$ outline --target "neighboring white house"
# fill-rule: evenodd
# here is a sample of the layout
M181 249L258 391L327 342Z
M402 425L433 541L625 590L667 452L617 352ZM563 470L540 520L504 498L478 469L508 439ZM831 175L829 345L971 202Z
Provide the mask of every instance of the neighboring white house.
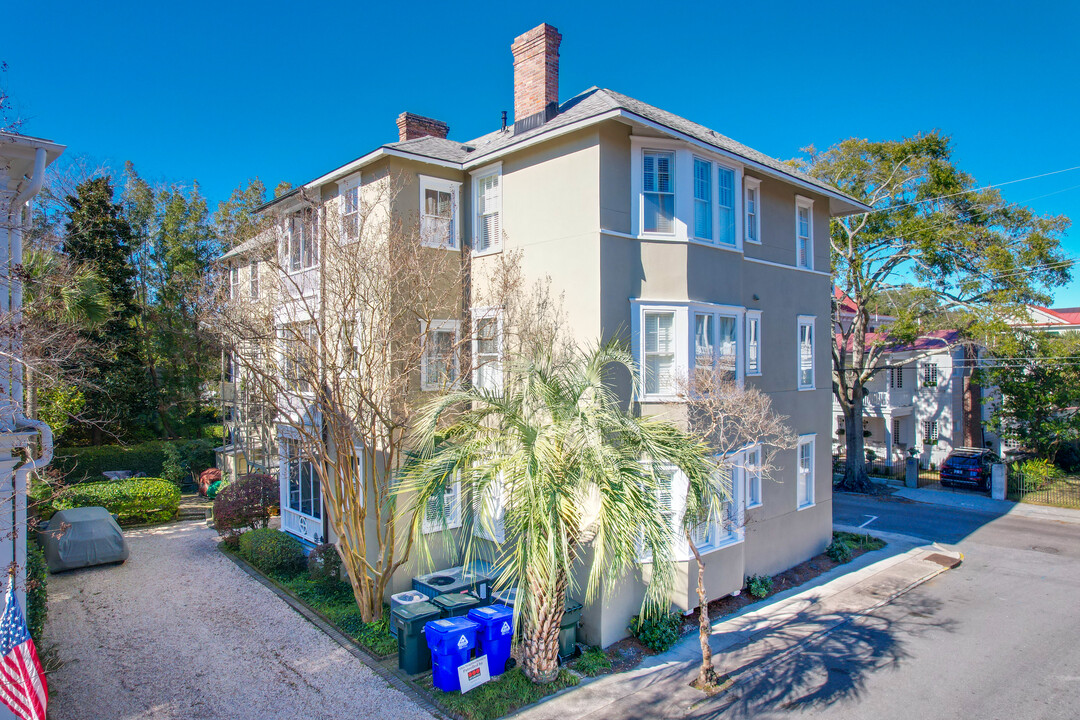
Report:
M61 155L64 147L43 139L0 132L0 286L0 320L6 331L0 333L0 567L17 566L16 584L21 605L25 609L26 509L27 478L32 470L46 466L52 457L52 434L47 424L31 420L24 415L23 367L20 361L21 347L18 329L22 302L22 283L11 270L22 263L23 230L29 221L29 204L41 187L46 166ZM40 440L37 449L33 447L35 438ZM24 451L31 459L22 461Z
M1064 308L1048 308L1028 304L1027 309L1030 317L1024 321L1018 321L1010 323L1013 327L1020 329L1037 330L1058 334L1070 331L1080 331L1080 307Z

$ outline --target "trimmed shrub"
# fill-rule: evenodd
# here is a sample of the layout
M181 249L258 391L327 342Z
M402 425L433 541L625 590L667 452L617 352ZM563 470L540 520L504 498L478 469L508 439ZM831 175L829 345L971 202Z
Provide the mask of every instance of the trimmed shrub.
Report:
M746 586L748 591L751 596L757 599L763 599L773 590L773 580L771 576L763 575L753 575L746 578Z
M842 539L836 539L830 544L826 550L826 555L835 562L840 563L845 563L851 560L853 554L853 550L846 540Z
M682 617L677 613L671 612L643 619L636 615L632 617L628 628L632 635L647 647L657 652L663 652L670 648L679 639L682 622Z
M120 524L157 523L171 520L177 513L181 494L179 488L169 482L155 478L139 478L113 482L83 483L65 488L54 503L55 510L61 510L80 507L99 506L105 507L109 512L118 515Z
M58 448L51 466L64 473L66 482L93 482L105 480L104 471L129 470L139 477L162 477L166 461L166 447L173 446L179 457L179 465L183 473L181 482L188 482L191 476L195 476L215 464L214 447L212 443L203 439L198 440L154 441L127 446L110 445L70 448Z
M239 539L239 554L257 568L268 574L288 578L293 577L303 571L305 560L303 548L297 539L286 533L270 528L260 528L242 534Z
M308 574L311 579L325 585L333 585L341 581L341 570L342 564L340 556L333 544L329 543L322 543L314 548L310 553L307 560Z
M240 536L247 531L266 528L271 517L276 514L279 503L279 491L277 482L272 476L263 474L249 474L238 477L236 481L222 487L220 479L210 486L219 485L214 496L208 491L207 495L214 498L213 515L215 527L225 543L234 548Z
M44 553L42 549L37 542L27 542L26 578L26 605L28 629L37 647L42 647L42 634L47 615L47 584L48 568Z

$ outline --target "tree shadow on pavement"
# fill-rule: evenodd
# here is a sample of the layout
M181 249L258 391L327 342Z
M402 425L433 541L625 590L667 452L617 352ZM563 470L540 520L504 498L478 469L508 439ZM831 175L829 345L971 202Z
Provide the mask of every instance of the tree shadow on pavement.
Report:
M864 691L867 680L874 673L890 669L898 669L909 656L904 647L905 639L933 631L952 632L955 621L933 619L944 603L918 594L910 594L868 613L838 613L822 615L805 611L768 636L769 643L779 649L765 657L747 658L741 666L738 650L717 657L718 670L735 678L735 684L726 692L694 705L684 716L694 718L714 717L720 714L733 718L768 717L858 698ZM784 650L803 638L810 638L794 650Z

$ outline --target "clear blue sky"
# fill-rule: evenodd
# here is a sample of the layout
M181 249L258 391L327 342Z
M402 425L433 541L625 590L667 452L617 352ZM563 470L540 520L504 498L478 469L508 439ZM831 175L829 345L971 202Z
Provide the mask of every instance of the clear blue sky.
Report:
M467 140L496 128L502 109L513 110L510 44L515 36L546 20L561 30L561 99L594 85L608 87L693 119L777 158L789 158L810 143L822 149L850 135L887 140L938 127L953 137L956 161L982 184L999 183L1080 165L1080 4L1069 2L924 2L890 3L722 2L706 3L609 2L465 3L363 2L62 2L35 0L6 9L0 56L10 67L3 81L26 122L22 131L66 144L71 155L85 155L118 168L129 158L149 180L198 181L213 206L244 180L259 175L270 189L281 180L301 183L396 138L395 116L404 109L448 121L453 139ZM1006 198L1080 221L1080 170L1002 188ZM1075 283L1057 294L1057 305L1080 305L1080 268ZM1069 255L1080 257L1079 227L1065 241Z

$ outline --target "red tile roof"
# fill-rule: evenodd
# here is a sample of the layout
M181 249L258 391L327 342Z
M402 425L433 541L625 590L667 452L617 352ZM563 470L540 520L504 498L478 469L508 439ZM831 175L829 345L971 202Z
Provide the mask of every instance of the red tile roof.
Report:
M928 352L932 350L946 350L958 343L961 337L959 331L950 329L929 331L920 336L910 343L895 343L887 347L886 352ZM887 335L882 333L868 333L866 337L866 346L869 348L883 341L887 341ZM853 346L852 338L848 337L845 349L850 352ZM842 340L842 335L838 332L835 337L835 342L839 344Z

